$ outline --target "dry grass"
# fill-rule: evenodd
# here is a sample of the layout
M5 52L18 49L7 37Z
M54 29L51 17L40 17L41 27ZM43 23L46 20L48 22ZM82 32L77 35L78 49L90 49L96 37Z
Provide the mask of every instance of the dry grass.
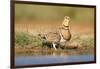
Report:
M43 21L24 21L20 22L16 22L15 25L15 31L18 32L27 32L34 35L38 33L46 33L51 31L55 31L60 27L62 22L60 21L56 22L58 21L54 22L56 21L51 22ZM93 25L94 27L93 23L89 23L85 22L81 23L75 23L74 21L70 23L70 30L73 35L73 33L77 34L75 33L80 34L93 34L94 33L94 29Z

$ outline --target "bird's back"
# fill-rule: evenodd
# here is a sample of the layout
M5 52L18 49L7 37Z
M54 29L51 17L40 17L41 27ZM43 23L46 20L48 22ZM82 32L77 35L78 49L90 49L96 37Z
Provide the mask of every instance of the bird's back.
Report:
M60 41L61 37L60 37L59 33L55 32L50 32L46 34L46 37L47 41L56 43Z

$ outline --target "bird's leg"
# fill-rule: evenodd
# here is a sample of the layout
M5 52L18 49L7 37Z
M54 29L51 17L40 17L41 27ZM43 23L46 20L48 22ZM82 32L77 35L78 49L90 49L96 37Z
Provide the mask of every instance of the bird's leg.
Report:
M57 50L56 45L57 44L53 43L53 47L56 51Z

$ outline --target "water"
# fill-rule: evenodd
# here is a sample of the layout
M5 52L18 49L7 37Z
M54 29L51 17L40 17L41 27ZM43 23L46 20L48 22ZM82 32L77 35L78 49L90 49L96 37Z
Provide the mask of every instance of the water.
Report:
M46 56L16 56L15 59L15 64L16 66L20 66L23 65L21 66L26 65L33 65L44 64L48 64L61 63L70 63L77 62L81 62L94 61L94 55L73 55L67 56L69 55L57 56L50 55Z

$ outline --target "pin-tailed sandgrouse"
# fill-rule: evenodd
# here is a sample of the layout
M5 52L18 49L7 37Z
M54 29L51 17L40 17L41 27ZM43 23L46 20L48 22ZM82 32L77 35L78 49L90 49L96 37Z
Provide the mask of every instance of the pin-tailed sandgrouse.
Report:
M65 16L63 22L62 21L62 26L59 28L59 32L50 32L46 34L45 34L43 38L45 39L45 42L50 42L55 50L57 50L56 46L61 42L63 41L61 40L69 41L71 39L71 35L69 27L69 22L70 18L67 16Z

